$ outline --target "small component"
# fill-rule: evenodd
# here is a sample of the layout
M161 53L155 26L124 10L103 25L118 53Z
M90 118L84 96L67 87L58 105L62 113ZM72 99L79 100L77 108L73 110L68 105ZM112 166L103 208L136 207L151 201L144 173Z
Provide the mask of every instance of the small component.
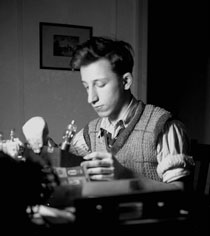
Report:
M75 122L73 119L72 121L67 127L66 132L65 130L65 135L63 137L63 142L61 144L61 150L68 151L70 146L71 141L75 134L77 129L77 125L76 127Z

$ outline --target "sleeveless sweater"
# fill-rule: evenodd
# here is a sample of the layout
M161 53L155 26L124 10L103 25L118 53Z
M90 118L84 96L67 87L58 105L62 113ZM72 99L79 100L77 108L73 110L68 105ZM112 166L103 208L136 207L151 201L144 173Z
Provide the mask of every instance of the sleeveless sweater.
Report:
M166 121L171 117L171 113L162 108L147 104L146 106L142 101L138 101L138 105L134 116L128 126L122 131L113 145L111 149L112 153L122 166L126 167L134 173L135 177L139 177L142 175L146 177L154 180L161 181L158 175L156 170L157 166L157 152L156 150L157 138L159 134L162 130ZM97 118L89 123L84 129L84 138L91 151L107 151L105 142L104 138L98 138L98 133L100 129L102 118Z

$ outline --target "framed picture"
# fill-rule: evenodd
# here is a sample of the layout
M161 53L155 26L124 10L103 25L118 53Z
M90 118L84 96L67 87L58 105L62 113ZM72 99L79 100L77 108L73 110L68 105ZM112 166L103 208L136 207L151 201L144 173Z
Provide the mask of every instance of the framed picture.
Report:
M40 30L40 68L43 69L69 70L71 70L70 65L70 60L72 56L72 52L77 45L84 42L92 37L92 27L86 26L79 26L75 25L63 24L50 23L40 22L39 28Z

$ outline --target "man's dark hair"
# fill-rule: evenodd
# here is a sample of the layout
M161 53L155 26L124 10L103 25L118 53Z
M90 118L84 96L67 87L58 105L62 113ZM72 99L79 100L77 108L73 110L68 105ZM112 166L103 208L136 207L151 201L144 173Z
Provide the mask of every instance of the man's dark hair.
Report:
M92 38L82 44L77 46L76 50L74 52L71 60L70 65L73 70L76 69L80 69L81 66L85 66L97 61L101 59L106 59L111 63L112 71L116 73L117 75L121 76L126 73L128 72L132 73L134 63L133 54L133 50L132 46L128 43L123 41L115 40L109 38L99 37L92 37Z

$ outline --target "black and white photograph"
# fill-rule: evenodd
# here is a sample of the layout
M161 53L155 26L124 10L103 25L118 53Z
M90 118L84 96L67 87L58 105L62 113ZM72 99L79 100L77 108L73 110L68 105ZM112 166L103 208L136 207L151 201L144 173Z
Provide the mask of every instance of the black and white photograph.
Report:
M154 235L168 236L172 235L199 236L210 235L210 57L208 16L209 12L208 1L105 0L0 0L0 167L1 192L0 197L0 219L2 235L28 235L33 236L46 235L99 235Z

